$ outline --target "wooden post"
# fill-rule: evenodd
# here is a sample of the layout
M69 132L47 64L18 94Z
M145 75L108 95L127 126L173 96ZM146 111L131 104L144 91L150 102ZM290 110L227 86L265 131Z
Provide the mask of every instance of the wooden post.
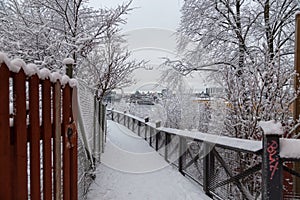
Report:
M35 200L39 200L41 199L40 190L40 131L39 100L39 79L37 75L34 75L29 78L29 118L30 127L29 131L30 153L30 175L31 173L30 180L30 199Z
M268 135L264 135L263 142L263 160L262 177L263 183L262 181L263 189L263 199L265 200L282 199L282 165L279 154L280 152L279 138L280 136L279 135L275 135L267 134Z
M154 128L150 127L149 127L150 128L149 131L149 144L152 148L152 139Z
M133 117L132 120L132 132L134 132L135 128L135 121L136 121Z
M78 137L76 129L76 124L72 115L72 90L68 84L63 88L63 195L64 199L70 200L77 200L78 196L78 161L77 157L78 157L77 145Z
M204 149L203 170L203 189L206 195L212 198L212 195L210 191L210 185L213 180L212 181L212 177L214 176L214 170L215 172L214 165L215 167L214 160L214 156L211 150L212 150L212 148L210 144L204 142L203 145L204 145Z
M54 119L53 120L54 128L53 133L54 131L54 140L53 144L54 158L53 156L54 162L53 161L54 169L54 199L56 200L60 200L62 197L61 184L62 186L61 179L62 174L61 171L62 166L61 163L61 137L62 133L61 128L61 85L59 81L57 81L54 86L53 89L53 115Z
M101 156L100 156L102 149L101 151L102 147L102 136L104 132L103 124L104 126L103 122L105 119L104 120L103 109L104 109L102 105L102 102L100 101L98 102L99 106L99 116L98 123L99 127L98 134L98 148L99 158L99 162L101 162Z
M102 141L102 153L104 153L104 142L106 142L107 128L107 124L106 115L107 117L106 112L106 107L105 105L101 105L103 106L103 120L102 122L103 126ZM120 115L119 116L120 118Z
M28 191L27 182L28 184L27 177L27 137L26 104L26 97L25 78L25 74L22 68L19 73L13 75L13 80L14 84L13 89L14 87L15 105L15 109L16 111L14 119L14 159L13 165L15 169L13 172L14 176L13 193L14 199L24 199L24 196L27 200Z
M145 121L145 133L144 138L147 142L147 133L148 125L146 123L150 122L149 121L149 117L145 117L144 119Z
M186 140L186 138L184 137L179 136L179 163L178 161L179 165L178 169L181 174L185 175L185 173L183 171L183 167L185 164L185 157L186 153L185 155L187 149Z
M62 131L63 137L63 194L64 200L69 200L71 199L70 195L70 166L70 150L69 146L68 133L66 132L67 128L67 127L71 122L71 107L70 103L71 97L71 93L70 86L67 84L63 89L63 115L62 123L63 121L63 133Z
M67 63L66 66L66 75L67 75L71 78L73 78L73 63Z
M73 90L71 87L70 90L71 96L69 101L71 113L70 117L73 125L74 125L71 138L74 138L72 139L68 139L72 141L72 145L70 151L70 199L73 200L77 200L78 198L78 136L76 128L76 123L74 122L73 109L74 109L72 106L72 94Z
M141 125L141 121L138 121L138 136L140 136Z
M94 96L94 109L93 124L93 158L96 160L98 160L97 144L96 142L97 140L97 118L98 114L97 116L98 107L97 100L96 96Z
M161 121L156 121L155 137L155 150L158 151L158 146L159 142L158 144L160 137L159 138L160 134L159 136L160 132L161 131L156 130L160 127L161 127Z
M10 144L11 144L10 132L9 103L9 78L10 72L6 65L2 62L0 69L0 89L1 93L0 98L0 140L0 182L1 187L0 188L0 199L12 199L11 194L11 190L12 186L11 181L11 170L10 166L11 160Z
M51 83L49 79L47 79L42 81L42 128L43 150L43 195L45 200L48 199L52 199L52 172L51 151L52 124L51 126Z
M126 112L127 111L124 111L123 118L123 120L124 124L122 125L126 126L126 114L125 116Z
M160 135L160 131L156 132L155 138L156 136L156 141L154 142L156 142L155 146L155 150L158 151L159 149L159 143Z
M169 133L165 132L165 153L164 158L165 156L165 161L169 162L168 159L168 147L170 135Z
M294 54L295 63L294 61L295 66L295 70L298 75L295 78L295 89L296 91L300 89L300 83L299 85L300 75L300 14L299 12L296 16L295 36L295 56ZM299 119L300 111L300 96L298 95L293 105L293 117L295 121ZM294 178L294 192L299 193L300 193L300 182L299 178ZM300 163L298 162L297 161L294 165L295 171L300 171ZM298 134L300 130L299 131L299 127L294 134Z

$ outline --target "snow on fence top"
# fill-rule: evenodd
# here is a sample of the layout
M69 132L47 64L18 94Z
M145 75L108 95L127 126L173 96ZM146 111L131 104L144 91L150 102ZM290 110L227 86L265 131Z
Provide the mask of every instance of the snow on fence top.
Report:
M265 135L283 135L283 131L282 126L280 122L276 122L273 120L269 121L263 121L259 122L260 127L263 129Z
M65 65L75 64L74 63L76 62L71 58L68 58L64 59L62 63Z
M49 69L44 68L40 70L38 68L35 64L27 64L21 59L15 59L11 61L9 59L5 53L0 52L0 68L2 63L6 63L5 64L11 72L18 73L21 69L22 68L23 69L25 74L29 77L35 75L36 73L41 80L50 79L50 81L54 83L58 81L60 81L63 86L67 84L69 84L72 88L77 86L77 80L75 79L71 79L66 75L62 75L57 72L55 72L51 73ZM74 59L71 63L71 59L65 59L63 63L72 64L74 63Z
M281 158L292 159L300 159L300 153L299 149L300 143L300 139L294 139L280 138L280 156Z

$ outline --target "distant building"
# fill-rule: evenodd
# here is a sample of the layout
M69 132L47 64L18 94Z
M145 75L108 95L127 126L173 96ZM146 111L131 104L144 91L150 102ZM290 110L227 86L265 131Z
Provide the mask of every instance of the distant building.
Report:
M209 87L211 88L206 88L206 94L207 94L211 97L213 97L221 93L224 93L225 89L220 87Z

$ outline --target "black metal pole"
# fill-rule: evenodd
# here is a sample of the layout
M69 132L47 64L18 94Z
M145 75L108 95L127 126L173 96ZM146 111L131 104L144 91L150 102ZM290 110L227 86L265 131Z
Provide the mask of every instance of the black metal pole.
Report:
M264 135L263 142L263 163L262 176L263 184L262 182L263 188L263 199L266 200L282 199L282 165L279 154L280 152L280 145L279 140L280 136L278 135L273 135L267 134L269 135Z

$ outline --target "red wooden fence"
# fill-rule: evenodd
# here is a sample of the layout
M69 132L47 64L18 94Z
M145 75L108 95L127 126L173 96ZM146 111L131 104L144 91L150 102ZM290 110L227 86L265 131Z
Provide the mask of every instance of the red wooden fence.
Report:
M67 83L62 85L60 80L50 81L50 77L42 79L36 74L30 76L26 74L24 70L26 66L21 68L18 73L10 71L10 63L0 62L0 186L0 199L29 199L33 200L46 199L54 199L77 200L77 133L72 111L72 96L73 88ZM8 109L12 106L13 110Z

